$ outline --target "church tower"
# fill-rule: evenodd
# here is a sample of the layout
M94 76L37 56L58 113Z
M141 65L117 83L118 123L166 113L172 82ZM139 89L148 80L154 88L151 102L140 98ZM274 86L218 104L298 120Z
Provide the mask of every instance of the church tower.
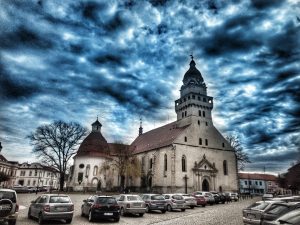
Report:
M200 72L196 67L196 64L191 54L192 61L191 59L189 70L185 74L183 80L183 84L180 91L180 98L175 101L175 110L177 114L177 125L180 127L185 126L192 123L196 123L200 124L201 122L208 123L212 123L211 111L213 108L213 97L207 96L207 88L203 78Z

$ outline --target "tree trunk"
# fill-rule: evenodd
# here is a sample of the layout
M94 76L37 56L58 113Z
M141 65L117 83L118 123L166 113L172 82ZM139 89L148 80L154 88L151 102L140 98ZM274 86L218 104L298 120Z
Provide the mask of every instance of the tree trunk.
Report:
M63 191L65 178L65 174L64 173L60 173L60 191Z

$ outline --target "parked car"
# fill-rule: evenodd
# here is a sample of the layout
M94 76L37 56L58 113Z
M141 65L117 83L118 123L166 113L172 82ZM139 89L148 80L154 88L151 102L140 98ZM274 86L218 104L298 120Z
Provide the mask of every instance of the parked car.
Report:
M274 197L273 194L267 193L265 194L263 194L262 199L263 200L269 200L273 198Z
M151 212L153 210L159 210L163 213L165 213L167 209L167 202L164 197L163 195L157 194L144 194L141 196L144 201L146 205L146 212Z
M202 205L200 206L205 207L207 204L207 202L204 196L202 195L197 194L197 192L195 192L191 194L194 198L195 197L197 204L197 206Z
M28 187L26 186L16 185L18 186L14 186L12 189L16 191L16 193L30 193L30 191Z
M289 202L287 203L276 203L271 206L273 207L271 207L263 213L261 219L262 225L268 225L269 223L269 221L273 221L280 217L281 216L295 209L300 208L300 202Z
M4 222L8 222L9 225L15 225L18 217L19 206L17 203L17 195L15 190L7 189L0 189L0 223Z
M194 194L199 195L205 196L204 197L206 200L207 204L213 205L214 203L215 205L215 200L213 196L210 192L199 191L195 191L197 192L194 192Z
M120 207L120 212L122 216L126 215L127 214L137 214L141 217L143 216L146 211L146 205L145 203L140 196L136 195L126 194L122 194L117 202L119 202L118 203Z
M209 192L213 195L215 202L215 204L219 204L221 201L221 196L216 192ZM225 197L224 199L224 204L225 202Z
M37 200L32 201L29 207L28 212L28 218L33 218L33 217L38 219L39 224L41 224L46 220L58 220L62 219L66 221L67 224L71 223L72 221L74 210L74 205L68 195L50 194L44 194L40 196L36 199Z
M260 201L256 202L247 207L248 208L243 209L243 220L244 224L251 224L260 225L261 223L261 219L262 213L269 209L273 204L278 203L278 201Z
M196 197L191 196L193 195L187 194L181 194L183 197L185 201L185 206L192 209L197 206L197 202L195 198Z
M81 216L88 216L89 223L90 222L92 222L97 219L112 219L117 222L120 220L120 207L117 202L115 198L111 196L100 196L95 195L91 196L85 200L83 200L83 203L81 207Z
M167 209L169 212L174 210L175 209L180 209L181 211L185 211L185 202L184 198L180 195L174 194L165 194L163 195L167 202Z
M233 201L238 201L238 194L236 193L230 192L226 192L225 195L228 196L229 196L230 200Z
M278 225L282 224L289 225L299 225L300 223L300 209L295 209L281 216L275 220L273 221L269 221L264 223L264 224L269 225Z
M226 200L226 195L223 193L218 193L220 201L219 199L219 203L220 202L223 204L225 204Z

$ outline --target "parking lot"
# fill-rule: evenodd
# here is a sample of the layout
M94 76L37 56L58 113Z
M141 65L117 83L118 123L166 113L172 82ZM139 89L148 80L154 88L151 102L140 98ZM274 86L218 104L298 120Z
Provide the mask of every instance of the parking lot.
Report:
M119 223L108 221L100 221L92 223L94 224L126 224L131 225L154 224L173 224L188 225L192 224L211 225L218 225L222 224L227 225L242 225L242 209L261 198L254 198L252 199L242 200L238 202L234 202L203 207L197 207L193 209L188 209L184 212L179 211L177 212L167 212L164 214L157 212L146 213L143 217L131 216L121 217ZM27 216L28 207L31 201L36 199L39 196L35 194L18 194L18 201L20 206L19 217L17 223L19 225L38 225L37 221L28 219ZM90 194L69 194L74 204L74 208L75 210L72 224L81 225L85 225L92 224L87 219L80 216L80 209L83 200L87 198ZM64 221L48 221L44 224L64 224Z

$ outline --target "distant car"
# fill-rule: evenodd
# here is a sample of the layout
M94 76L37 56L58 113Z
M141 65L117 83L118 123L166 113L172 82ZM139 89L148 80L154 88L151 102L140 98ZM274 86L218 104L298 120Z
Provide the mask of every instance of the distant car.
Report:
M38 218L39 225L40 224L41 224L46 220L58 220L63 219L68 224L72 222L73 215L74 211L74 205L68 195L50 194L44 194L40 196L36 199L37 200L32 201L29 207L28 212L28 218Z
M137 214L141 217L143 216L146 211L146 205L145 203L140 196L136 195L126 194L122 194L117 202L119 204L120 208L120 212L122 216L123 216L127 214Z
M230 200L233 201L238 201L238 194L236 193L230 192L226 192L225 195L228 196L229 196Z
M274 197L273 194L266 194L268 193L264 194L263 193L262 200L269 200L273 198Z
M226 197L224 193L218 193L219 197L219 203L225 204L226 201Z
M17 203L17 195L15 190L7 189L0 189L0 223L5 222L7 221L9 225L15 225L18 217L19 206Z
M215 200L215 204L219 204L221 201L221 196L216 192L210 192L213 196ZM224 202L225 204L225 201Z
M213 205L214 203L215 205L215 200L212 194L209 192L199 191L194 192L195 195L200 195L204 196L204 197L206 200L207 204Z
M192 209L197 206L197 201L195 197L189 194L181 194L183 197L185 201L185 206Z
M256 202L247 207L248 208L243 209L243 220L244 224L248 224L259 225L261 224L261 217L263 213L264 212L270 208L273 204L278 203L278 201L259 201L257 202Z
M202 205L200 206L205 207L207 204L207 202L204 196L202 195L197 194L197 192L195 192L191 194L196 200L197 204L197 206Z
M14 186L12 189L16 191L16 193L30 193L30 191L28 187L27 186L23 186L17 185L19 186Z
M299 225L300 223L300 209L295 209L281 216L275 220L273 221L269 221L266 223L264 224L269 225L278 225L282 224L291 225Z
M182 211L185 211L185 202L184 198L180 195L174 194L163 194L163 195L165 198L167 202L167 210L170 212L174 210L174 209L178 209Z
M89 223L90 222L92 222L97 219L112 219L117 222L120 220L120 207L117 202L115 198L111 196L100 196L95 195L91 196L85 200L83 200L83 203L81 207L81 216L88 216Z
M271 207L262 214L261 220L261 224L264 225L266 225L273 224L269 222L272 221L274 221L281 216L293 210L300 208L300 202L291 202L287 203L276 203L271 206L273 207Z
M159 210L163 213L165 213L167 209L167 202L164 197L163 195L157 194L144 194L141 196L144 201L146 205L146 212L151 212L153 210Z

